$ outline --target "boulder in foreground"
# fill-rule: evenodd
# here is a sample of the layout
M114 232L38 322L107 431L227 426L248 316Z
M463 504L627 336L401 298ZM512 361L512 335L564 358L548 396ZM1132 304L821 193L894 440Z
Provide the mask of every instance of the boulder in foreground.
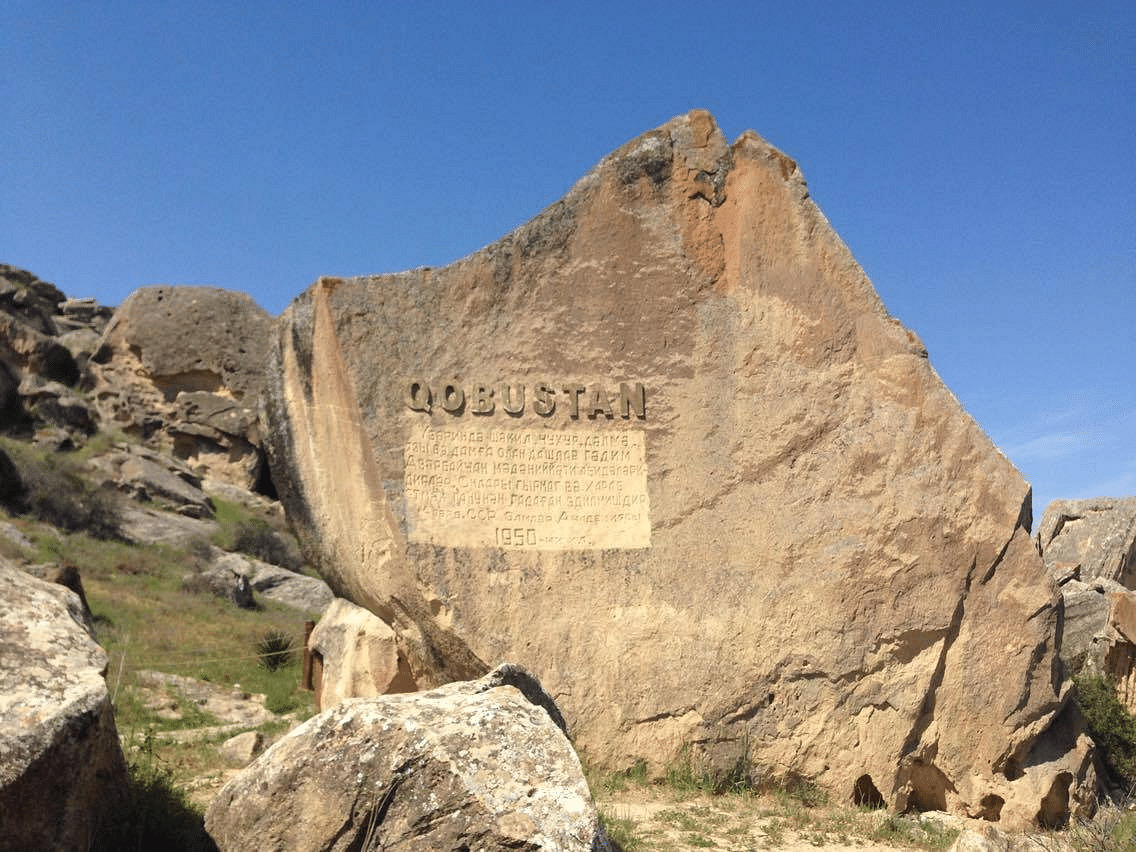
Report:
M257 849L266 852L345 852L352 849L457 850L609 850L578 760L568 740L556 706L530 674L506 664L479 681L454 684L429 692L347 700L301 725L270 748L221 790L206 813L206 830L221 851Z
M0 850L27 852L89 849L102 825L117 817L116 809L125 799L127 787L126 770L104 677L108 658L84 626L82 601L66 587L33 578L0 559L0 718Z

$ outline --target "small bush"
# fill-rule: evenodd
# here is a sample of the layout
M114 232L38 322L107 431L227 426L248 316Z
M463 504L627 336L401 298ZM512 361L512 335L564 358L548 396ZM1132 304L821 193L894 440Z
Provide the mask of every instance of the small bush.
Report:
M39 454L27 447L13 443L8 446L22 485L22 491L8 501L16 511L30 514L40 521L70 532L85 531L94 538L109 540L120 538L121 510L118 494L109 489L95 487L86 478L80 465L60 453Z
M250 519L236 524L233 532L232 549L272 564L299 572L303 566L303 561L296 547L283 535L265 521L258 519Z
M1074 679L1076 700L1086 720L1090 735L1097 745L1109 769L1129 788L1136 787L1136 719L1117 697L1114 682L1100 675L1084 672Z
M260 666L271 672L275 671L287 665L292 659L294 647L292 638L278 630L269 630L257 644L257 650Z

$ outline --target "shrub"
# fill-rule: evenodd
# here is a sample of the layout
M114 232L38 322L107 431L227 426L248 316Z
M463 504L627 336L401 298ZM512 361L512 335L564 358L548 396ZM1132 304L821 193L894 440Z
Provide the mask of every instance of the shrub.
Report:
M113 490L93 486L84 475L81 466L60 453L39 454L24 446L14 443L9 445L13 462L18 471L23 490L9 502L18 511L30 514L39 520L69 532L84 531L93 537L106 540L120 538L121 510L118 496Z
M1129 789L1136 787L1136 719L1117 697L1114 682L1098 674L1082 672L1074 681L1076 700L1086 720L1089 732L1101 752L1107 766Z
M273 629L266 632L257 645L257 652L259 659L259 664L268 671L273 672L287 665L292 660L294 644L292 638L278 630Z
M303 561L294 545L286 538L265 521L255 518L239 522L233 530L232 549L272 564L297 572L303 568Z

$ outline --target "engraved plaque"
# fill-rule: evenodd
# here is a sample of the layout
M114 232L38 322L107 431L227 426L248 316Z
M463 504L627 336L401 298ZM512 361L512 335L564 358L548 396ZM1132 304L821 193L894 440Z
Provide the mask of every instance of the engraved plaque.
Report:
M405 447L405 497L409 541L447 546L545 550L647 548L651 544L644 432L633 430L597 433L541 429L439 428L420 426L413 430Z

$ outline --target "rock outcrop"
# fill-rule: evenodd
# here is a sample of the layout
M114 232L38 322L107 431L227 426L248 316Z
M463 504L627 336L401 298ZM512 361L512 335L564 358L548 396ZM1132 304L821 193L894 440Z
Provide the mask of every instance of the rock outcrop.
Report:
M529 673L505 665L477 682L453 684L430 692L349 700L301 725L271 747L221 790L206 813L205 828L220 850L336 850L365 849L594 850L609 849L578 760L562 728L556 706Z
M256 414L266 353L271 336L273 318L244 294L209 287L157 286L137 289L115 313L102 338L100 348L91 365L93 395L107 423L185 461L201 473L254 489L263 473Z
M1105 675L1116 684L1118 696L1132 712L1136 712L1136 498L1055 501L1046 508L1037 535L1037 544L1047 568L1061 590L1064 607L1061 657L1070 675L1086 671Z
M89 850L101 826L115 817L115 808L123 801L127 786L126 771L104 677L108 658L84 627L83 605L70 589L27 576L0 558L0 722L0 850Z
M1059 599L1031 540L1030 487L943 385L918 338L889 316L865 275L812 201L796 163L751 132L728 144L708 114L694 111L634 140L604 159L561 200L510 235L449 267L354 279L320 279L280 318L264 401L273 477L295 529L337 594L371 610L393 628L414 680L423 686L474 676L504 658L532 669L561 703L582 752L593 762L624 768L644 758L657 770L686 745L718 767L748 762L761 772L807 776L843 800L881 798L895 808L942 809L1015 824L1054 820L1095 793L1086 739L1060 716L1067 696L1055 650Z
M1129 589L1136 589L1136 496L1125 499L1056 500L1046 507L1037 534L1037 544L1051 573L1075 571L1080 579L1086 582L1097 579L1114 581Z

